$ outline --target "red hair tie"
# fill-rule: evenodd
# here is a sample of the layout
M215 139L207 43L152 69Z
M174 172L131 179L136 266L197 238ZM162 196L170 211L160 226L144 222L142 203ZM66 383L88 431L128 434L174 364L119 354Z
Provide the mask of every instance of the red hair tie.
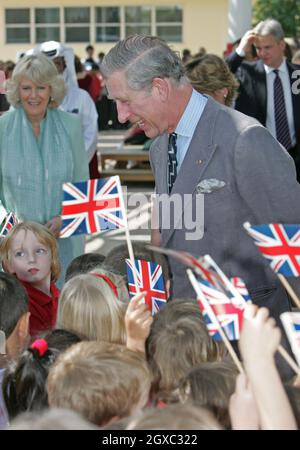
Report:
M34 341L30 347L32 349L36 349L38 352L40 357L44 356L44 355L48 349L48 343L43 339L38 339Z
M117 288L116 286L111 279L107 276L102 274L92 273L90 274L93 275L102 279L108 284L117 298L119 299Z

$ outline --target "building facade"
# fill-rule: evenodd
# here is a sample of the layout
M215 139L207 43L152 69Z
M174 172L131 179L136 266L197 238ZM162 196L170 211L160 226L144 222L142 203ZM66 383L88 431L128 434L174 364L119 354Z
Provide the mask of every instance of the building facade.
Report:
M81 57L85 57L85 46L90 43L95 47L96 54L101 51L106 52L120 39L134 33L152 34L160 36L170 43L178 51L188 48L194 53L198 52L200 47L204 47L207 51L221 55L234 34L234 21L232 21L232 12L239 14L239 22L245 14L249 15L249 8L244 6L251 4L251 0L178 0L175 4L173 0L113 0L113 2L104 0L49 0L45 2L40 0L1 0L0 9L0 21L1 25L0 42L0 60L16 59L19 52L25 51L46 40L58 40L74 48L75 53Z

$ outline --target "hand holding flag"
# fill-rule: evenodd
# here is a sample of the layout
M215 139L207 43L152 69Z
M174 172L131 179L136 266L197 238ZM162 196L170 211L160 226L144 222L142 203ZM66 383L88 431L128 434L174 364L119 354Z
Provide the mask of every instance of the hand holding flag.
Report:
M167 296L165 290L162 269L160 265L153 262L142 260L134 260L134 267L130 259L126 259L128 282L130 296L134 296L140 291L146 292L145 298L145 302L149 305L152 315L158 312L167 302ZM134 273L136 274L137 282L137 286L134 278Z
M126 340L126 345L130 350L137 351L145 352L145 342L150 332L150 328L153 321L153 318L148 305L141 302L147 293L145 292L141 292L133 297L129 303L126 312L125 316Z

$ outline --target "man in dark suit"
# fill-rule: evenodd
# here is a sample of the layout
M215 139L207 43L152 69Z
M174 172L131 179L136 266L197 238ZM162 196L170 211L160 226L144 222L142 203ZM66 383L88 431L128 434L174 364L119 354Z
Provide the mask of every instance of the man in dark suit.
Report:
M188 251L198 257L208 253L224 271L228 277L241 276L245 281L253 301L260 305L268 307L279 324L279 314L290 308L287 295L269 266L243 228L245 220L253 224L274 223L299 223L300 211L300 186L297 182L293 160L265 128L254 119L222 105L194 90L186 78L180 57L163 41L156 37L135 35L119 42L104 58L102 70L109 96L115 100L120 123L129 121L144 131L149 138L156 138L150 149L150 159L156 182L156 192L161 200L159 212L160 230L153 233L153 243L169 248ZM196 296L186 276L186 268L170 257L173 297Z
M300 177L300 96L297 90L291 88L296 79L292 77L295 70L299 70L300 66L289 63L284 56L286 44L282 27L280 23L273 19L267 19L245 34L236 50L227 58L227 63L240 82L240 92L235 104L237 110L255 118L261 123L268 128L271 133L288 151L295 161L298 181ZM259 61L249 62L244 61L245 54L250 50L252 44L255 44ZM283 91L284 103L276 100L276 92L278 92L278 85ZM279 79L275 80L277 75L274 69L278 72ZM275 111L278 103L278 113Z

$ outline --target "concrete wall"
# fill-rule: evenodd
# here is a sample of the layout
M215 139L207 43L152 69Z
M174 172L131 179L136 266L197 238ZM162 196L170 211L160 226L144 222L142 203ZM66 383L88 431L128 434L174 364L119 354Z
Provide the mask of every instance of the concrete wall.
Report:
M153 0L149 1L141 0L129 0L109 2L108 0L87 0L85 3L80 0L48 0L44 2L40 0L1 0L0 7L0 59L4 60L9 59L15 59L16 55L19 50L27 50L36 44L5 44L5 19L4 12L5 8L51 7L102 6L149 5L175 5L182 6L184 11L183 20L183 42L178 44L173 44L174 48L179 51L185 48L190 48L193 53L197 52L200 46L206 47L207 51L221 55L228 41L228 14L229 0L180 0L176 2L173 0ZM84 50L86 43L74 44L67 44L73 46L75 53L82 57L86 56ZM95 43L96 53L100 51L108 51L112 44ZM243 3L244 0L237 0Z

